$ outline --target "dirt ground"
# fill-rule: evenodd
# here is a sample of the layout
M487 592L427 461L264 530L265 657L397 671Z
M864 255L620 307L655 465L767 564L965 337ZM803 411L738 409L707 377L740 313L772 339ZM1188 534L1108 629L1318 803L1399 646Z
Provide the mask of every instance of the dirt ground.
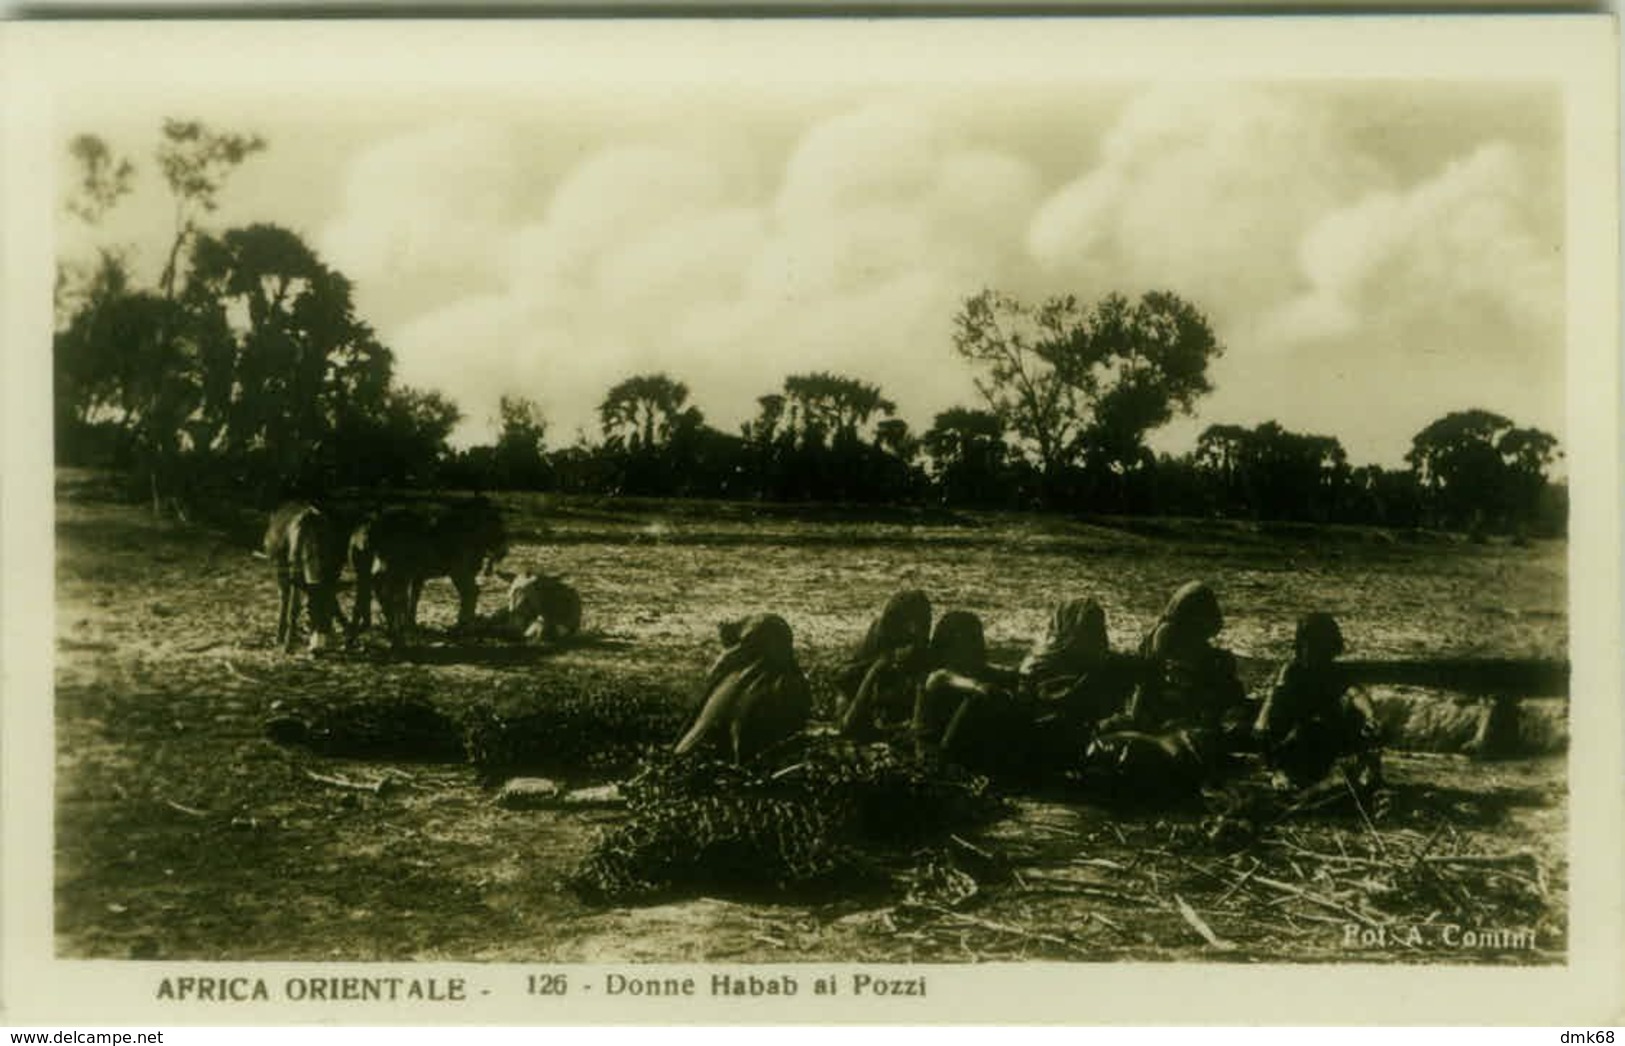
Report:
M689 700L716 648L717 621L764 609L784 615L817 691L891 591L923 587L938 608L980 612L996 659L1016 661L1060 598L1091 594L1106 607L1114 646L1131 647L1178 583L1200 576L1218 590L1228 618L1222 637L1254 681L1289 649L1294 618L1315 607L1340 617L1352 657L1566 657L1565 545L1554 541L1519 547L1365 530L896 512L855 520L827 511L512 497L501 499L516 538L507 566L562 573L584 597L585 635L565 646L459 644L443 634L456 609L450 585L432 581L424 596L425 644L400 659L378 646L317 658L273 649L277 594L268 565L250 557L259 524L246 513L209 523L168 521L103 496L94 477L64 473L57 482L56 915L58 954L76 957L185 959L591 961L971 961L984 959L1562 962L1566 939L1566 758L1476 764L1454 756L1389 755L1394 801L1376 832L1361 819L1334 817L1239 851L1205 843L1194 818L1119 819L1068 798L1014 796L1010 815L958 841L969 854L1001 865L999 881L963 906L860 897L820 905L745 903L709 897L636 909L586 906L560 882L622 813L614 808L502 810L467 763L336 759L266 739L265 719L300 699L423 698L450 715L499 699L541 702L584 686L653 688ZM1430 909L1423 894L1393 893L1384 914L1425 931L1403 942L1357 943L1369 912L1341 913L1333 893L1355 868L1393 868L1392 847L1409 847L1408 871L1434 869L1445 852L1516 870L1474 882L1526 887L1539 902L1483 896L1485 932L1515 916L1531 936L1512 947L1471 945L1442 931L1444 915L1481 903L1448 875L1428 880L1443 899ZM1279 865L1301 873L1289 883L1258 871ZM496 588L481 593L482 612L498 606ZM378 792L343 786L390 779Z

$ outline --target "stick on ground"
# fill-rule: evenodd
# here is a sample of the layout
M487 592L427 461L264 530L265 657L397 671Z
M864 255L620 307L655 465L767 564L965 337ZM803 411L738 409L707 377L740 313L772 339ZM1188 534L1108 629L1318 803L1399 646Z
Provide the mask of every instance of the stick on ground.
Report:
M1234 950L1235 945L1218 937L1201 917L1179 894L1175 893L1174 898L1179 912L1185 921L1189 925L1212 947L1221 951Z

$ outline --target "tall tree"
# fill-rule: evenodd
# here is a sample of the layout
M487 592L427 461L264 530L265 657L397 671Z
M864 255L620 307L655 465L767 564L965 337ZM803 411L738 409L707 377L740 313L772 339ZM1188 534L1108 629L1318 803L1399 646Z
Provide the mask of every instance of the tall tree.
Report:
M1199 436L1195 453L1196 464L1213 486L1220 509L1228 513L1243 511L1258 518L1327 520L1335 514L1351 475L1345 451L1335 437L1291 432L1272 420L1250 429L1234 425L1211 425Z
M67 212L88 227L96 227L118 201L131 191L135 167L128 158L117 156L102 138L82 133L71 140L68 149L77 176L63 203ZM75 304L83 301L99 283L105 283L109 270L117 269L124 282L129 282L126 253L118 248L103 246L97 249L98 261L89 268L71 260L58 258L54 298L57 327L62 327Z
M687 404L689 393L687 386L661 373L629 377L611 388L599 407L600 423L606 439L630 450L653 450L669 441Z
M1033 451L1047 484L1053 485L1073 454L1084 420L1080 415L1078 378L1086 371L1073 359L1080 306L1075 298L1061 295L1035 307L1013 296L989 289L968 298L955 318L954 349L979 370L974 383L996 417Z
M193 247L191 278L184 299L199 332L201 378L206 392L202 411L194 425L198 440L230 456L261 448L279 474L291 473L311 445L328 438L341 418L378 414L393 362L368 327L355 318L350 280L327 267L296 234L276 225L258 224L214 236L200 233Z
M1497 442L1497 449L1506 467L1506 502L1510 525L1520 534L1537 522L1548 486L1548 471L1562 456L1556 437L1539 429L1518 427L1505 432Z
M1197 398L1213 389L1207 375L1209 362L1224 352L1207 319L1195 306L1168 292L1149 292L1132 304L1123 296L1111 293L1094 306L1074 330L1078 351L1067 359L1074 370L1070 378L1082 392L1091 416L1082 433L1083 450L1091 459L1120 472L1144 457L1146 434L1180 414L1190 414Z
M1249 454L1250 430L1243 426L1231 424L1213 424L1204 429L1198 438L1194 453L1194 461L1199 471L1207 477L1212 498L1209 509L1228 515L1251 507L1254 500L1250 491Z
M785 419L787 404L785 396L775 393L758 397L758 414L756 418L746 422L741 427L741 433L745 440L754 446L763 447L770 445L781 436L781 426Z
M754 475L752 485L758 497L782 497L785 487L784 460L794 443L794 432L786 425L787 401L785 396L775 393L758 397L758 415L741 425L741 433L748 452Z
M821 437L833 440L858 441L862 431L876 416L889 417L896 411L896 404L884 396L878 386L857 379L825 372L787 376L784 383L784 395L804 441L819 442Z
M96 226L117 201L131 191L135 168L133 162L125 157L117 157L103 139L96 135L82 134L74 137L69 144L69 151L76 165L78 178L66 203L67 210L88 224Z
M518 396L504 395L500 397L498 417L499 428L498 445L513 445L527 452L534 451L540 453L545 449L546 423L540 406L533 400Z
M214 131L200 121L165 119L162 130L162 140L156 154L158 165L173 198L174 234L159 282L163 295L172 298L176 295L179 261L185 249L199 230L201 217L216 210L218 206L217 196L227 176L246 159L267 146L260 136Z
M1171 292L1149 292L1136 302L1112 293L1090 307L1071 295L1054 296L1036 305L987 289L965 302L955 320L954 346L959 355L979 368L975 384L994 413L1027 444L1043 472L1051 497L1056 493L1059 474L1082 456L1099 468L1122 474L1148 459L1144 436L1179 413L1190 413L1197 398L1211 390L1207 365L1224 352L1203 313Z

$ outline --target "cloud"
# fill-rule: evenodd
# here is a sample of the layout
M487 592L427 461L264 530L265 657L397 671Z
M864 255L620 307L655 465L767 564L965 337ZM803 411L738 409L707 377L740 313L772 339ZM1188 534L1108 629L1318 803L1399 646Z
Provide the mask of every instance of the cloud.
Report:
M726 172L710 159L693 152L657 146L631 146L606 149L592 155L566 175L548 202L546 221L521 233L522 240L537 244L547 267L561 266L582 271L605 253L649 234L664 223L725 206L733 195ZM523 276L524 256L518 261Z
M1243 88L1156 88L1130 102L1102 139L1098 160L1047 197L1031 222L1026 242L1055 283L1086 294L1165 287L1186 295L1209 314L1229 352L1211 368L1217 391L1199 404L1201 418L1174 426L1158 440L1165 449L1181 450L1207 422L1279 420L1290 428L1340 435L1356 459L1397 461L1415 431L1446 410L1481 404L1559 431L1563 423L1561 235L1535 162L1508 141L1477 141L1418 178L1413 157L1374 154L1370 135L1346 106L1320 104L1313 96Z
M1073 288L1093 296L1105 290L1171 289L1205 305L1219 320L1236 320L1281 294L1292 278L1299 238L1308 223L1382 177L1381 171L1342 141L1321 110L1289 95L1245 86L1179 85L1153 89L1132 100L1103 138L1098 162L1055 191L1033 217L1026 239L1035 258Z
M519 168L507 138L497 127L455 124L396 137L364 152L351 163L345 182L341 215L322 229L316 247L338 268L359 277L360 303L374 319L385 324L399 314L399 302L421 309L489 291L505 282L506 274L492 245L502 240L505 217L512 212L520 185Z
M1561 262L1547 157L1524 136L1473 141L1420 173L1414 149L1392 156L1351 107L1326 103L1327 92L1206 85L1158 87L1085 111L1058 100L1008 134L965 102L883 101L767 124L718 120L574 139L567 153L544 126L430 128L371 148L350 165L342 210L318 243L357 282L364 311L399 354L403 378L445 390L470 414L461 439L484 439L499 396L513 392L540 400L559 439L596 427L595 408L608 386L633 373L663 370L686 382L713 423L731 430L792 372L829 369L880 384L917 427L951 404L976 402L970 372L951 353L952 318L964 296L992 286L1031 298L1063 289L1089 298L1109 290L1175 289L1206 310L1228 348L1197 423L1266 420L1342 436L1352 453L1398 457L1414 428L1447 409L1482 404L1547 427L1561 427Z
M1552 331L1562 314L1561 244L1537 233L1528 208L1536 189L1518 152L1505 142L1491 142L1454 161L1432 178L1401 192L1376 192L1322 217L1305 234L1299 260L1311 288L1281 310L1283 327L1301 337L1346 334L1361 318L1435 320L1488 318L1495 325L1508 324L1527 333Z
M1404 449L1414 431L1446 410L1477 406L1502 411L1522 422L1560 431L1563 427L1564 280L1560 233L1538 221L1540 189L1520 151L1502 141L1485 142L1429 177L1399 191L1377 191L1322 216L1305 231L1298 256L1304 289L1261 317L1256 344L1301 379L1313 381L1315 370L1337 393L1318 408L1325 430L1352 432L1368 453L1391 458Z
M384 329L405 379L441 388L458 400L470 417L462 438L481 439L499 396L514 391L540 400L560 433L593 428L595 407L608 385L634 372L665 370L687 382L715 423L731 429L754 412L756 397L778 389L788 373L826 368L878 383L920 416L973 393L967 377L949 366L951 317L960 299L1024 262L1023 228L1040 195L1037 175L1023 159L958 137L924 108L882 103L843 111L811 124L776 155L754 151L748 138L720 142L713 128L698 142L618 143L587 151L532 200L519 193L510 149L484 143L506 161L477 165L471 180L489 188L478 206L401 174L381 197L352 192L345 216L328 229L323 243L365 284L389 283L399 300L399 288L428 285L411 316ZM350 184L358 187L416 157L436 182L450 176L442 160L474 146L461 131L428 131L371 151L352 170ZM385 218L426 194L404 230Z

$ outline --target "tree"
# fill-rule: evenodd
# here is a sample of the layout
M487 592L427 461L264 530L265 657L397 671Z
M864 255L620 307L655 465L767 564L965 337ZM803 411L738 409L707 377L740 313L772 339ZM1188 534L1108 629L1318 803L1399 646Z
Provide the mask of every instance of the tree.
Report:
M769 446L781 435L780 426L785 417L787 402L785 396L778 394L767 394L757 399L759 411L756 419L744 423L741 427L741 435L749 442L758 446Z
M884 396L877 386L855 379L826 372L787 376L784 385L785 398L790 407L792 423L798 427L803 442L856 441L860 439L860 432L877 414L887 418L895 412L897 405Z
M191 277L182 300L191 317L203 394L199 412L189 421L194 441L230 460L251 465L257 479L275 485L306 469L304 459L319 451L325 466L355 480L364 463L353 460L347 434L367 426L388 425L388 392L393 370L393 355L355 315L350 280L327 267L295 233L275 225L258 224L216 235L198 234L192 252Z
M676 492L688 463L677 459L679 454L693 452L692 434L703 422L703 417L688 405L688 386L661 373L630 377L611 388L598 408L605 441L603 452L615 476L611 488L622 493L665 496Z
M195 344L177 335L187 324L180 305L152 293L128 290L114 283L100 290L54 339L55 366L73 402L58 405L82 425L109 421L129 436L137 465L150 490L155 511L159 510L181 448L182 424L198 408L203 392L197 376Z
M1006 429L999 416L990 411L956 407L936 415L932 426L920 440L931 462L931 475L943 501L950 504L991 505L1003 502L1008 494L1009 479L1006 468L1009 449L1004 439Z
M1502 435L1497 443L1497 449L1507 467L1507 501L1511 525L1521 534L1540 520L1548 484L1547 472L1562 456L1556 437L1537 428L1513 428Z
M875 384L823 371L787 376L781 392L758 397L758 416L741 426L743 458L754 472L754 486L760 496L781 499L840 499L879 500L900 496L913 486L918 473L910 466L917 448L905 422L892 416L897 407Z
M1358 521L1392 527L1416 527L1422 523L1423 492L1414 471L1406 469L1385 469L1377 465L1367 465L1351 471L1349 487L1352 505L1345 505L1345 512Z
M82 133L71 140L67 148L79 178L62 203L68 213L90 227L97 226L120 199L131 191L135 167L128 158L116 157L103 138ZM111 266L123 270L127 279L127 258L122 250L103 246L97 249L98 262L88 269L68 260L58 258L54 294L55 313L59 329L76 300L82 300Z
M70 140L69 151L78 168L79 179L66 204L67 210L88 224L95 226L120 199L131 191L135 167L128 158L116 157L104 140L95 135L81 134Z
M66 314L54 338L54 394L59 434L65 426L90 424L93 415L112 403L118 395L119 373L124 354L105 313L131 293L129 272L121 260L110 253L103 253L100 263L79 292L80 303Z
M1195 307L1169 292L1149 292L1134 303L1115 293L1088 307L1071 295L1053 296L1036 306L988 289L966 301L956 319L955 350L981 370L975 384L994 413L1028 445L1044 475L1049 499L1058 495L1060 474L1082 456L1093 468L1121 475L1151 459L1143 442L1147 433L1181 413L1189 414L1197 398L1212 390L1206 368L1223 351L1206 317Z
M1036 308L1012 296L989 289L967 299L955 319L954 348L960 356L983 371L975 379L976 386L1001 424L1028 444L1048 485L1053 485L1075 449L1082 422L1077 381L1086 370L1072 360L1079 307L1071 295L1052 298Z
M783 386L786 421L775 470L783 482L780 495L818 500L887 500L905 495L912 471L897 452L908 452L907 425L891 424L896 406L877 386L851 377L825 372L788 375ZM892 451L881 445L886 439L892 440Z
M1428 496L1437 517L1444 523L1478 528L1489 525L1521 527L1535 516L1547 481L1547 471L1559 456L1555 437L1538 429L1517 427L1511 419L1481 408L1449 413L1426 426L1414 438L1406 459Z
M913 436L906 421L899 418L886 418L877 423L874 442L876 447L890 454L906 464L912 461L918 453L920 443Z
M1348 475L1346 454L1336 438L1288 431L1273 420L1258 426L1244 438L1241 465L1250 506L1256 516L1272 519L1327 520L1335 509L1335 499Z
M70 140L68 149L79 178L64 201L64 208L87 226L96 227L120 199L131 191L135 167L129 159L115 156L104 140L95 135L81 134ZM124 282L128 283L127 260L123 250L100 246L97 263L88 269L66 260L58 259L54 292L55 313L59 329L77 302L82 302L106 276L109 269L117 269Z
M159 283L163 294L171 298L175 297L179 261L186 246L198 232L200 216L217 210L217 196L228 174L250 156L267 147L260 136L215 132L199 121L165 119L162 130L163 139L156 152L158 165L172 196L174 215L174 235Z
M521 397L503 395L499 403L499 429L494 451L494 462L498 480L505 485L526 488L540 487L548 479L545 452L546 424L538 403Z
M431 481L449 455L448 441L451 433L462 418L462 413L452 401L436 391L401 386L392 390L386 403L381 436L377 443L379 458L374 462L375 478L403 484L420 484Z
M1291 432L1272 420L1250 429L1234 425L1211 425L1199 436L1193 460L1200 472L1207 477L1215 500L1214 507L1227 514L1245 513L1259 518L1327 521L1338 515L1353 478L1342 444L1335 437Z
M1199 436L1194 453L1195 465L1211 479L1214 500L1211 508L1226 516L1249 509L1254 500L1250 491L1250 477L1248 469L1248 445L1251 434L1247 427L1231 424L1210 424Z
M1213 389L1206 372L1210 361L1224 352L1204 315L1192 305L1169 292L1149 292L1133 305L1120 295L1110 294L1096 305L1074 331L1078 351L1068 359L1069 368L1077 368L1071 379L1081 389L1091 417L1082 434L1083 449L1091 459L1120 472L1144 457L1144 435L1171 420L1176 413L1190 414L1197 398Z
M794 448L794 433L786 424L787 401L785 396L775 393L758 397L758 417L741 425L741 434L748 451L754 474L754 486L757 496L781 498L786 496L787 478L784 472L785 461Z
M689 392L686 386L662 373L630 377L611 388L599 408L600 423L606 439L631 451L652 450L668 442L687 403Z
M1426 493L1437 517L1442 523L1480 528L1502 509L1504 465L1494 443L1500 434L1514 427L1510 419L1484 409L1453 412L1432 422L1413 438L1412 449L1405 457Z

